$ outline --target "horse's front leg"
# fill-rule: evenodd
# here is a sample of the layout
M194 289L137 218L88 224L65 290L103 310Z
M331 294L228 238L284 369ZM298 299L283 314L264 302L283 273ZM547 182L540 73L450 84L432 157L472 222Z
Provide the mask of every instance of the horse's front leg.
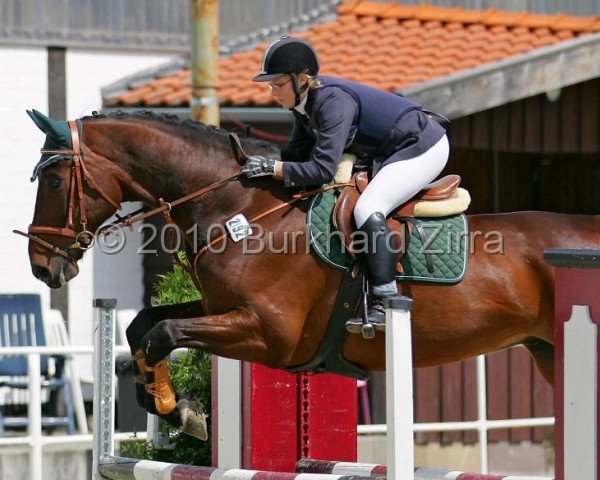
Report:
M195 403L175 393L169 379L167 365L168 357L172 350L183 347L198 349L221 356L274 365L281 362L282 348L267 349L259 317L253 311L246 309L237 309L225 314L185 319L171 319L160 322L143 338L142 345L148 373L146 387L146 408L149 412L158 414L173 426L188 434L206 440L206 428L203 414Z
M145 387L147 374L145 361L141 345L143 337L159 322L170 318L188 318L202 315L204 311L201 299L200 300L177 304L160 306L148 307L141 310L132 321L126 331L126 335L134 360L133 364L135 377L137 403L143 408L146 408L146 396Z

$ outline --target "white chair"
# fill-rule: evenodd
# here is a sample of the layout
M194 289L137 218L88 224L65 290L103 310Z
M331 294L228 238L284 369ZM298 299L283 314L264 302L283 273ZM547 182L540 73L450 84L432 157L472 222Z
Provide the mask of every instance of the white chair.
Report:
M65 367L73 399L73 406L77 427L80 433L84 434L88 432L87 419L85 410L80 378L71 356L67 356ZM52 309L44 311L43 315L46 335L46 341L49 346L70 346L70 340L66 330L63 317L60 311Z

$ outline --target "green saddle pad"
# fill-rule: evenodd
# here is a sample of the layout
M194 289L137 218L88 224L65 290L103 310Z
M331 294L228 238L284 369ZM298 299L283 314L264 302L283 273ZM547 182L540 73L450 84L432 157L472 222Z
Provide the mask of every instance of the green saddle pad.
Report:
M461 214L446 217L426 218L418 218L417 222L425 233L425 242L421 240L417 228L413 228L407 253L401 260L403 273L397 275L398 281L418 281L438 283L455 283L460 281L466 273L468 244L468 229L466 216ZM329 190L314 197L307 214L307 227L310 244L317 256L328 265L343 270L348 270L354 267L354 259L346 250L340 233L336 231L332 221L332 212L337 196L336 190ZM426 252L430 254L434 270L430 273L427 268Z

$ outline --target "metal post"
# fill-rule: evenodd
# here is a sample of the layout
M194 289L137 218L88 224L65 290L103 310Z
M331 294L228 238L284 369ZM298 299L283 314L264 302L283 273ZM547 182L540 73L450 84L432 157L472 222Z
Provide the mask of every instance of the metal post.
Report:
M94 359L93 438L93 464L92 468L93 478L98 480L102 478L98 470L99 461L104 457L114 455L114 382L115 360L114 356L115 338L115 312L117 303L116 299L93 299L94 313Z
M191 64L192 82L191 118L210 125L219 126L220 121L219 100L217 95L218 75L219 48L218 27L219 18L218 11L218 0L190 0L190 13L191 23L190 27L191 37Z
M398 296L385 300L386 318L386 391L387 445L388 480L414 479L413 390L411 320L412 299L404 296Z

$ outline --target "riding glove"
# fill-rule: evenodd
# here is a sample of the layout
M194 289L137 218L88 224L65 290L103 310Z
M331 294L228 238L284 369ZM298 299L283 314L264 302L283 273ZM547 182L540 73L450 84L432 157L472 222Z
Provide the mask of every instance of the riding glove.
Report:
M248 156L246 162L242 168L242 172L249 178L271 175L275 175L275 160L261 156Z

